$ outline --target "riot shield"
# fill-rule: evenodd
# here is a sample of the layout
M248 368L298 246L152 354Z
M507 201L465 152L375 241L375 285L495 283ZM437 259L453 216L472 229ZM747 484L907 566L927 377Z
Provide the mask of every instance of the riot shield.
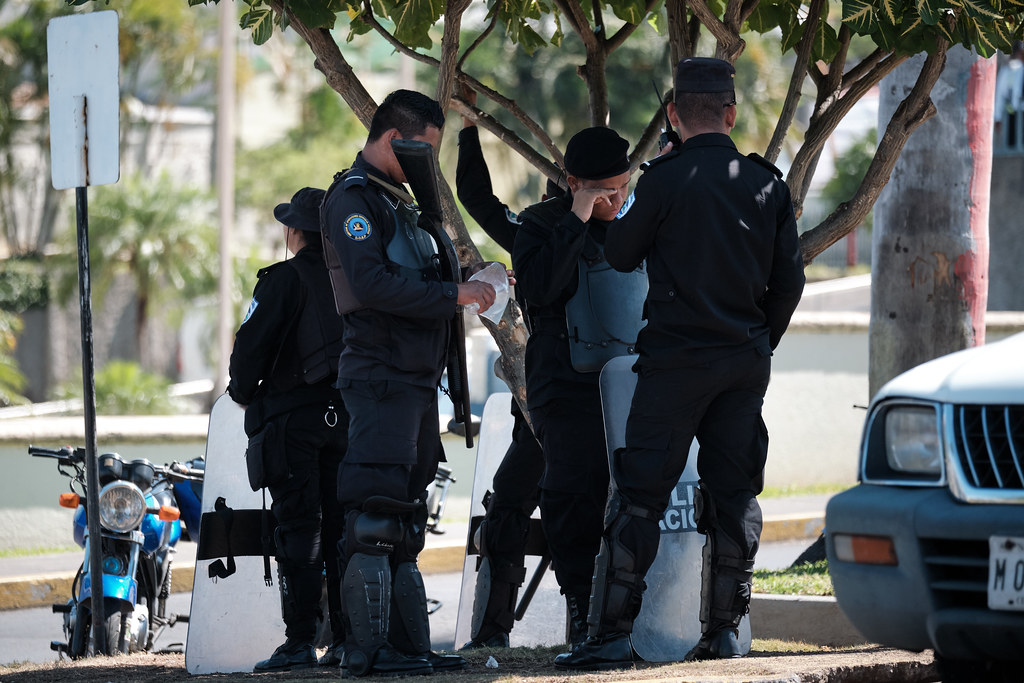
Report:
M632 636L633 647L643 660L653 662L680 661L701 637L701 625L699 620L702 559L705 537L695 529L693 501L698 484L697 463L698 444L695 439L691 445L686 467L677 483L663 518L659 523L660 535L658 554L645 579L647 585L640 613L635 621ZM623 355L609 361L602 370L600 380L607 446L610 458L614 450L625 446L625 428L637 376L631 369L635 359ZM745 615L740 626L740 637L745 649L749 652L751 638L749 617Z
M486 512L483 503L484 495L492 485L494 475L511 443L514 419L510 411L512 397L511 393L495 393L488 398L483 411L472 490L469 530L455 634L455 646L459 647L471 639L474 600L477 587L479 550L474 535ZM565 600L561 597L553 572L543 570L538 574L539 557L531 554L528 547L526 561L526 583L520 593L519 601L521 606L534 577L540 581L524 615L521 610L510 636L511 646L552 645L565 642ZM540 520L536 511L533 519Z
M191 674L250 672L258 661L267 658L285 640L272 547L269 562L274 585L265 583L264 546L267 524L263 511L263 492L252 492L248 482L245 455L248 440L243 429L244 410L225 394L218 399L211 410L206 451L206 466L197 556L185 658L186 670ZM270 507L269 492L265 504Z

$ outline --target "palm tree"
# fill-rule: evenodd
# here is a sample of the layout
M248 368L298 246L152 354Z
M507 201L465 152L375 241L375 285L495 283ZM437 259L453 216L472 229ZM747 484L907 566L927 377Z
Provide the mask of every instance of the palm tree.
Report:
M135 340L142 364L146 366L145 342L150 318L158 310L165 314L180 313L187 301L216 291L215 275L218 261L217 232L212 222L213 210L212 198L205 192L177 184L164 172L153 181L134 174L123 178L117 184L95 188L88 207L91 282L94 299L101 302L118 275L127 275L133 283L135 292ZM65 297L72 292L77 276L75 235L64 241L59 293Z

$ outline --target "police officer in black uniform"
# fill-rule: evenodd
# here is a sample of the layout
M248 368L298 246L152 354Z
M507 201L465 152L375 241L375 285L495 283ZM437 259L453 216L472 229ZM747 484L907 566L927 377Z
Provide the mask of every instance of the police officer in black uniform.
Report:
M526 578L525 552L531 525L530 518L539 501L539 482L544 466L540 445L522 414L517 401L513 399L511 409L514 420L512 442L494 475L491 492L486 496L484 518L479 527L479 551L480 555L470 640L463 648L509 647L509 635L514 623L518 590ZM470 215L499 246L510 252L521 223L517 215L494 195L488 168L481 149L478 129L473 121L464 118L458 141L459 147L456 175L456 186L459 199ZM475 91L464 89L463 97L475 104Z
M627 198L630 168L627 156L628 143L609 127L593 127L578 132L568 143L564 158L570 194L527 207L520 215L523 224L515 239L512 259L519 290L525 298L532 332L526 347L527 406L544 455L545 469L541 482L541 519L557 581L566 600L570 619L569 640L574 643L584 639L594 557L599 548L608 484L608 468L599 385L599 365L581 370L572 353L579 342L575 324L566 323L568 312L579 298L588 296L586 271L591 265L602 264L606 230Z
M230 378L228 392L234 401L245 406L245 430L262 448L248 453L246 457L260 457L270 478L267 484L273 500L277 563L286 641L269 658L256 664L254 671L280 671L315 666L314 641L321 618L322 575L326 565L330 624L336 645L345 637L341 624L340 585L337 550L343 520L336 494L338 468L346 452L348 416L334 383L342 344L342 322L335 309L321 247L319 209L324 190L306 187L275 208L274 217L283 224L287 248L295 257L261 269L248 312L237 332L229 365Z
M618 492L609 502L609 520L595 566L589 637L581 647L555 658L558 666L581 669L628 665L634 658L629 635L640 608L645 576L657 553L661 518L684 466L693 436L699 441L698 469L702 492L697 529L706 534L701 597L702 637L684 659L693 660L742 656L737 627L749 606L752 572L763 521L756 496L762 489L768 437L760 412L770 373L770 359L802 294L804 274L790 192L777 169L758 155L741 156L728 135L737 120L732 64L718 59L687 58L677 66L674 103L669 105L669 117L679 129L682 144L652 161L635 188L635 202L609 231L606 248L607 260L618 269L628 269L646 257L650 279L647 307L648 324L639 337L638 381L626 427L625 448L615 453L612 470Z
M459 305L478 304L484 311L494 302L495 292L488 283L440 281L434 242L417 224L418 213L403 186L406 178L390 144L397 138L425 141L437 148L445 118L437 102L415 91L399 90L388 95L373 116L364 147L349 170L336 176L323 205L325 252L338 311L344 315L346 345L339 362L338 384L350 415L349 448L339 476L338 497L345 511L345 526L340 545L346 638L343 664L350 675L427 673L434 669L463 666L462 657L432 653L423 582L415 561L424 544L427 518L426 491L443 456L438 423L437 388L446 360L451 322Z

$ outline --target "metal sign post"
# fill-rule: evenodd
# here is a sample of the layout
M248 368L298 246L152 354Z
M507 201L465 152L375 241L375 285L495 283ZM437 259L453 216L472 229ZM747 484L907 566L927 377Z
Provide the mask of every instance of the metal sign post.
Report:
M86 464L86 506L89 542L88 562L91 583L92 651L98 654L108 654L104 612L101 529L99 517L96 419L88 229L87 186L117 182L119 175L118 152L118 122L119 106L117 14L113 10L54 18L49 22L47 32L52 182L55 189L76 189L77 242L78 246Z

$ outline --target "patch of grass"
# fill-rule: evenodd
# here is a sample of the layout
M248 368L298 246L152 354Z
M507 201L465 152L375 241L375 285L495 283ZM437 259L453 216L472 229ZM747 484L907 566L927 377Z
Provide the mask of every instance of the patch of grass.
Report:
M24 547L4 549L0 549L0 558L10 558L62 553L81 550L77 545L66 545L64 546L48 546Z
M759 496L769 498L809 495L832 494L846 490L852 487L853 484L823 483L798 486L766 487Z
M806 563L797 567L778 570L755 570L754 574L753 587L754 592L767 594L821 596L834 596L833 587L829 573L827 559L812 563Z

